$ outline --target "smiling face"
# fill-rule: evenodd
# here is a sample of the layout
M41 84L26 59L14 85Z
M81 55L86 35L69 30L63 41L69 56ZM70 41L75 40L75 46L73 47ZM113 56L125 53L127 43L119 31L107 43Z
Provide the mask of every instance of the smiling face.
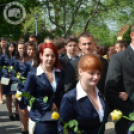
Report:
M101 76L101 75L100 71L96 70L83 71L80 67L79 69L79 73L80 77L81 84L82 83L87 86L96 86Z
M53 68L56 60L56 57L52 49L48 48L45 48L44 51L43 56L41 52L40 54L40 58L42 61L43 66L47 67L48 69L48 67Z
M83 54L88 54L92 53L93 49L95 46L95 44L92 37L80 37L79 42L79 47L81 50Z

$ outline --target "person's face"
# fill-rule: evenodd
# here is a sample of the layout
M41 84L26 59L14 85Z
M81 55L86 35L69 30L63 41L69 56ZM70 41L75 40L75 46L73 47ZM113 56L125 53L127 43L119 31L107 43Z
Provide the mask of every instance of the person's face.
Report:
M8 51L11 53L13 53L15 49L12 43L8 48Z
M3 40L0 42L1 46L2 47L0 48L5 49L6 45L7 45L7 41Z
M66 45L65 49L66 47L67 53L71 54L75 54L77 50L77 48L78 46L76 42L70 42Z
M34 56L35 52L36 51L34 46L28 46L26 52L29 57L30 57Z
M24 48L24 44L18 44L18 51L20 56L22 57L23 56Z
M37 44L38 40L35 39L37 38L33 38L29 37L29 41L33 42L33 43Z
M95 45L95 44L92 37L80 37L79 41L80 43L79 42L79 47L81 50L83 54L88 54L92 53L93 49Z
M49 67L53 67L55 63L56 59L56 57L52 49L48 48L44 49L44 51L43 56L40 52L40 59L41 59L44 66Z
M96 86L101 76L101 75L100 71L96 70L94 71L90 70L92 71L82 71L80 67L79 69L80 81L86 85L91 86Z
M118 52L122 51L123 50L118 43L115 45L115 51Z

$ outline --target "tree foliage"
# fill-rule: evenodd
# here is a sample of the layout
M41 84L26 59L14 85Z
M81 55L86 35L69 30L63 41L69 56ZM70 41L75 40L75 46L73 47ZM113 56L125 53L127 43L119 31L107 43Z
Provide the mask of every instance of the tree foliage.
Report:
M23 33L22 32L23 27L22 25L23 23L17 25L9 24L5 19L3 15L3 12L4 8L6 5L7 4L10 2L16 1L23 5L24 6L27 13L31 12L30 11L29 8L32 7L37 6L38 2L37 0L25 0L27 1L21 0L1 0L0 3L0 35L1 37L5 37L10 40L17 40L21 37Z

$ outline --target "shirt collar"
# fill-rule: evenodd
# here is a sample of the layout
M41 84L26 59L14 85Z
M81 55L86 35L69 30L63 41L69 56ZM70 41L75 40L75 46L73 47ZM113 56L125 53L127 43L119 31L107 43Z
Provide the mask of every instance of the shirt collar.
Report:
M41 64L37 67L37 71L36 75L38 76L44 73L45 73L41 65ZM53 72L53 73L57 72L61 72L61 70L59 69L55 69L54 67Z
M130 42L130 46L134 52L134 48Z
M74 60L75 60L76 56L75 54L74 58L71 58L67 53L68 58Z
M80 81L79 81L76 86L76 98L77 102L78 100L87 96L89 96L87 94L82 87L80 83ZM94 87L97 97L98 97L98 93L99 91L97 87L95 85L95 89Z

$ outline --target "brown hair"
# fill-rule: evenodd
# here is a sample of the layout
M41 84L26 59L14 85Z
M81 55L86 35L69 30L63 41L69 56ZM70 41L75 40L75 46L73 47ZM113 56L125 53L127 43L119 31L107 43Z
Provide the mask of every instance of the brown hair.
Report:
M93 54L89 54L82 56L79 61L78 65L78 69L81 68L83 72L84 71L95 70L101 71L99 72L102 73L103 67L101 62L97 56Z
M66 46L69 42L73 42L78 43L78 41L77 37L73 36L68 36L65 41Z
M115 45L118 44L119 44L119 45L122 49L123 47L127 48L128 44L126 41L120 40L121 41L117 41L115 44Z
M65 39L61 37L56 37L53 42L53 44L57 47L55 48L60 49L64 47L65 45Z
M103 46L99 46L99 55L102 56L106 55L108 50L107 47L102 45Z
M79 41L81 37L92 37L92 38L94 42L94 38L92 34L88 32L82 32L79 36Z

